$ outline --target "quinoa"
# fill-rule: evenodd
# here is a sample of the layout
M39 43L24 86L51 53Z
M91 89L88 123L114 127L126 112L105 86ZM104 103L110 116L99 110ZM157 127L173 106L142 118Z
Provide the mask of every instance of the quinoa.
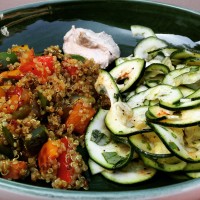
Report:
M79 133L74 124L67 124L67 121L76 104L81 101L84 108L79 110L78 117L80 117L80 125L85 122L90 115L87 109L89 106L96 111L102 105L108 108L109 104L108 99L103 96L99 96L95 90L94 85L99 73L99 65L95 64L93 60L89 60L81 57L63 54L58 46L51 46L45 49L41 57L34 57L30 59L34 51L26 46L15 46L8 50L15 52L18 57L18 62L8 65L8 71L0 74L0 86L5 94L0 96L0 172L2 178L13 180L30 180L33 182L44 181L50 184L53 188L68 189L88 189L88 181L84 175L88 168L85 161L82 156L77 150L78 146L84 147L84 133ZM8 72L16 72L22 66L27 65L21 76L10 76ZM43 58L47 59L52 58L51 62L53 63L51 67L47 62L38 62ZM28 72L26 71L31 62L32 65Z

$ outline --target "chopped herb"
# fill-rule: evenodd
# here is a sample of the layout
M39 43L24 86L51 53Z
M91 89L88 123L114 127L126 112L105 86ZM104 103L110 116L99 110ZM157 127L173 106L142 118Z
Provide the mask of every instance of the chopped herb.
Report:
M199 67L197 66L193 66L190 68L190 72L194 72L199 71Z
M120 96L120 94L114 93L114 98L118 100Z
M123 160L127 159L123 157L118 155L116 152L103 152L102 154L107 162L110 164L112 164L116 166L117 165L123 162L125 161Z
M98 130L93 130L92 133L91 137L91 141L92 141L101 146L103 146L109 143L110 142L110 138L105 134L101 132Z
M177 138L177 135L172 132L171 131L171 135L175 138Z
M146 145L147 149L151 151L152 149L150 143L147 142Z
M169 142L169 145L171 149L178 150L179 151L180 150L178 146L173 142Z

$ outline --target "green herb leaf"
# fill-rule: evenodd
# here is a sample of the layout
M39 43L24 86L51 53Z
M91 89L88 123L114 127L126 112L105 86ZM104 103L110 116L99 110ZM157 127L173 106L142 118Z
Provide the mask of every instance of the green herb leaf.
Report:
M180 150L178 146L173 142L169 142L170 149L171 148L175 150L179 150L178 151Z
M93 130L91 136L91 141L92 141L101 146L103 146L109 143L110 142L110 138L105 134L101 132L98 130Z
M107 162L110 164L116 165L120 163L124 162L125 159L127 159L123 157L118 155L116 152L103 152L102 154Z

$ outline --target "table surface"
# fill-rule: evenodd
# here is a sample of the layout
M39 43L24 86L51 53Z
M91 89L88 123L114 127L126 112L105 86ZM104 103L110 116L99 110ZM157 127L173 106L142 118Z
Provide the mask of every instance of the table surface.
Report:
M200 11L200 1L198 0L152 0L154 1L169 4L185 8L194 10L196 11ZM0 11L3 10L11 8L25 4L33 3L37 2L41 2L50 1L48 0L10 0L4 1L6 0L0 0Z

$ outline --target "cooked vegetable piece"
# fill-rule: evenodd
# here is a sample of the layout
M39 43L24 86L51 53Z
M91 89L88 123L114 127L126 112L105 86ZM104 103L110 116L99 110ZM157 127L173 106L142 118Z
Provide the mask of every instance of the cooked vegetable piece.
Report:
M92 108L92 106L88 104L83 101L77 101L73 107L71 112L70 112L68 117L66 121L66 128L73 127L74 132L75 132L81 135L85 134L86 129L90 121L96 112L94 108Z
M20 107L19 109L12 113L12 118L15 119L23 119L28 116L31 111L31 106L27 104L25 105Z
M13 135L7 127L3 126L2 128L2 132L4 136L8 143L9 144L12 146L13 146L15 141L13 137Z
M132 60L124 62L123 63L118 65L111 70L110 73L111 75L114 79L121 93L129 89L135 85L139 81L143 74L145 65L145 61L142 59L132 59Z
M146 165L156 169L159 170L167 172L171 172L183 170L187 163L176 157L175 156L167 158L150 158L146 156L143 154L141 154L142 159L143 161Z
M132 184L140 182L147 180L151 178L155 175L156 171L155 169L147 166L140 160L133 160L129 162L128 165L120 169L114 171L110 170L105 170L100 173L107 179L116 183L125 184Z
M47 171L52 164L53 160L57 159L59 155L57 141L51 140L49 140L45 143L44 143L39 153L38 158L38 165L41 171Z
M152 51L157 50L163 48L165 48L167 46L166 42L163 42L165 41L159 39L159 38L153 36L149 36L151 37L148 37L140 41L134 49L134 56L137 57L147 60L148 60L152 59L148 57L148 53ZM154 58L156 55L155 53Z
M120 93L118 88L113 78L110 73L104 70L100 70L100 73L95 83L95 87L96 91L100 94L106 95L110 100L111 105L116 102L119 101L120 101Z
M145 154L145 156L150 157L156 158L163 157L171 157L172 155L171 153L166 147L157 135L157 134L153 132L149 132L147 133L143 133L130 136L129 139L133 145L139 153Z
M146 38L152 36L156 37L155 36L155 33L154 32L151 28L140 25L131 25L131 31L134 37L139 37Z
M31 136L31 138L25 140L25 145L27 149L30 153L30 154L34 155L38 153L43 145L43 144L47 142L48 139L46 127L43 125L41 126L40 126L32 131Z
M27 175L27 171L28 165L27 167L27 162L22 161L18 161L12 160L14 161L10 161L9 165L8 172L4 173L6 172L0 172L2 173L2 177L6 179L15 180L22 179L26 177ZM2 165L4 161L1 161L1 163Z
M1 52L0 55L0 72L7 71L8 69L7 65L12 64L13 64L18 61L16 54L12 52Z

